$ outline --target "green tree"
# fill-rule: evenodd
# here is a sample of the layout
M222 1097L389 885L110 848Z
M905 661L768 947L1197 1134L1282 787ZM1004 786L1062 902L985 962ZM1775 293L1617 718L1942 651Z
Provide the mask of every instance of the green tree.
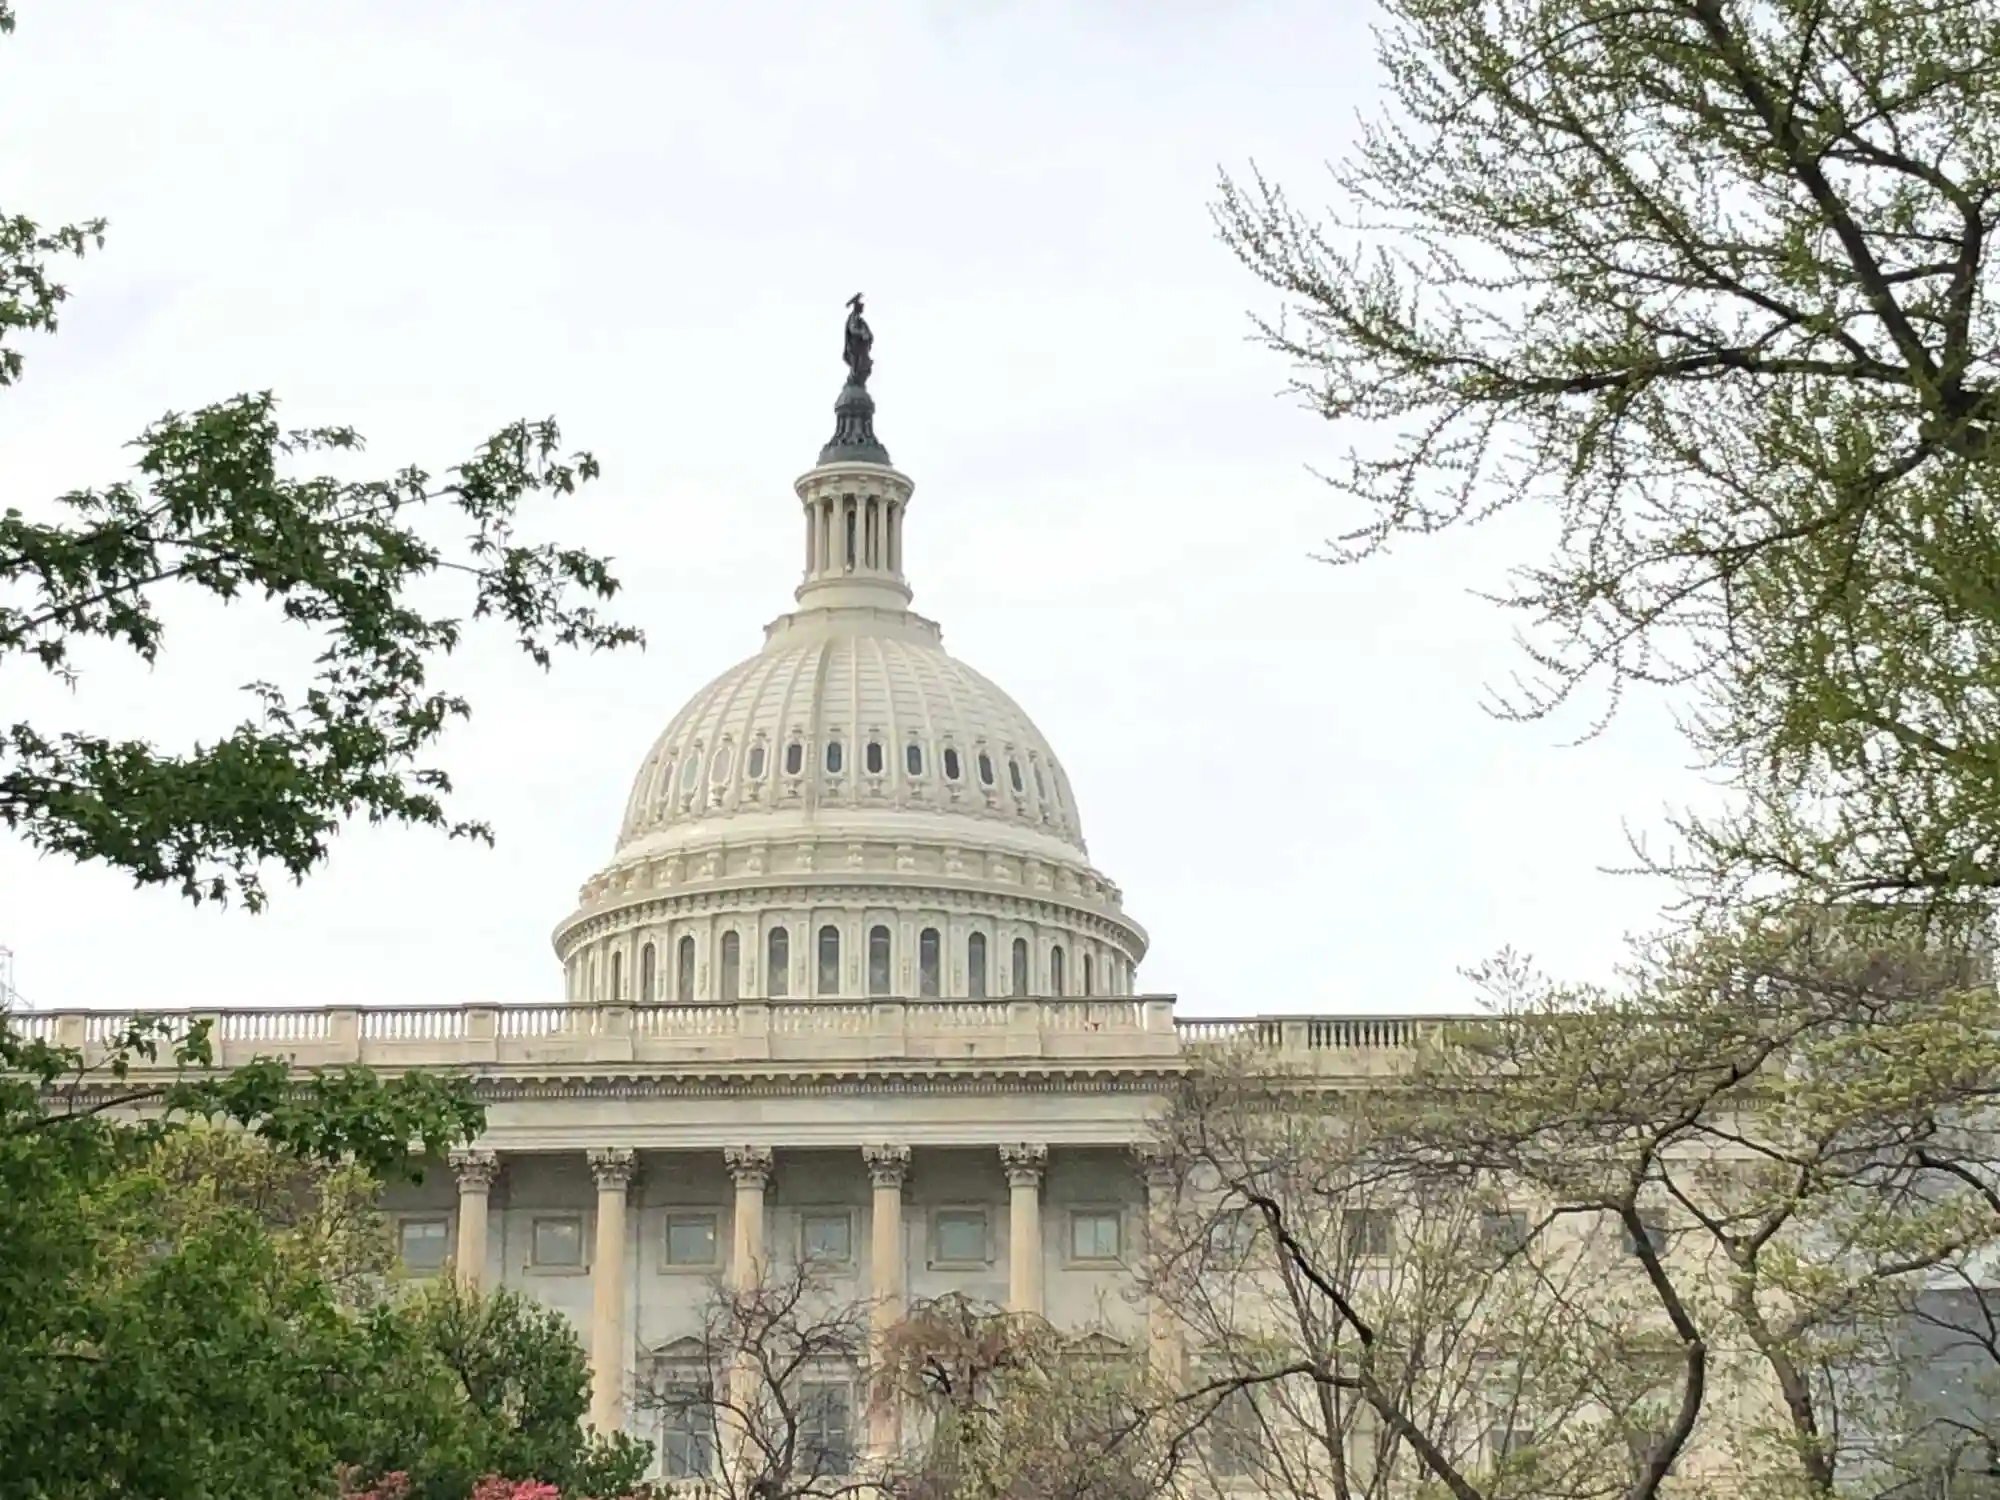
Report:
M544 668L557 648L614 649L642 641L638 630L603 618L594 605L618 591L606 560L574 547L521 542L516 529L530 501L571 497L599 471L590 454L564 455L554 420L511 422L441 479L416 466L362 482L299 471L313 457L358 452L362 438L347 426L281 427L273 395L244 394L157 420L133 442L135 478L61 496L50 519L0 512L0 668L29 663L74 684L78 646L94 639L126 649L153 665L166 645L162 600L176 589L238 606L256 599L319 648L309 683L252 685L253 714L204 743L175 752L138 740L0 724L0 820L39 850L122 869L141 885L172 885L193 900L239 898L254 910L266 900L260 872L272 864L298 880L324 860L332 834L353 818L440 828L452 835L491 840L488 826L450 814L448 773L423 759L471 705L433 683L434 672L476 622L492 621ZM27 218L0 216L0 387L19 378L23 359L10 334L54 331L65 292L51 265L102 244L102 220L47 230ZM464 585L460 609L436 614L419 599L442 581ZM425 523L465 535L452 547L427 536ZM0 4L0 34L13 30L11 10Z
M1331 483L1357 510L1334 555L1343 561L1522 506L1551 514L1554 549L1511 573L1498 598L1530 627L1534 676L1500 711L1541 715L1593 681L1616 695L1637 683L1691 688L1695 740L1745 795L1736 815L1686 823L1687 853L1672 862L1706 888L1824 885L1836 894L1957 891L2000 886L2000 540L1992 238L2000 208L2000 8L1991 0L1669 0L1640 8L1587 0L1384 0L1378 47L1391 102L1333 169L1336 200L1325 217L1302 212L1264 178L1224 182L1216 214L1223 238L1283 304L1261 332L1298 369L1297 390L1326 418L1372 424Z
M415 1153L437 1153L477 1132L483 1116L464 1082L411 1074L387 1082L356 1068L293 1079L277 1060L215 1074L206 1022L173 1040L159 1021L136 1020L94 1060L0 1027L0 1495L75 1500L112 1495L289 1500L326 1491L345 1440L341 1390L370 1388L375 1357L364 1327L342 1305L324 1269L245 1204L223 1194L193 1195L172 1170L176 1136L198 1120L229 1126L284 1157L341 1172L410 1172ZM137 1085L130 1067L167 1051L181 1066L172 1081Z
M502 1289L487 1296L447 1278L377 1310L368 1321L375 1371L368 1388L353 1395L353 1433L341 1457L364 1475L407 1474L411 1500L464 1500L488 1474L552 1484L565 1496L612 1500L634 1489L652 1459L649 1446L622 1433L606 1437L586 1433L583 1423L589 1404L589 1374L575 1331L563 1315Z

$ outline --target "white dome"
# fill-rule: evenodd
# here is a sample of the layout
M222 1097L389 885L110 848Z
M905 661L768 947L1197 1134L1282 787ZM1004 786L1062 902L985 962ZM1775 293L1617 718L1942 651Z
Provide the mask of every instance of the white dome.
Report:
M717 825L747 819L857 830L915 816L937 837L952 836L946 820L977 819L960 837L1073 860L1086 852L1068 779L1044 737L1017 705L994 684L944 651L935 625L914 615L856 620L812 611L776 622L765 650L713 680L678 713L651 749L636 777L617 844L619 860L686 846L722 829Z
M1071 783L1044 737L1010 696L945 651L937 624L912 612L901 560L904 523L913 487L872 437L872 402L852 384L842 395L841 428L815 468L795 482L807 534L798 609L767 626L764 649L707 684L665 727L636 774L610 864L583 887L579 908L554 935L573 999L705 1002L752 998L965 997L1129 994L1147 938L1123 912L1121 892L1089 863Z

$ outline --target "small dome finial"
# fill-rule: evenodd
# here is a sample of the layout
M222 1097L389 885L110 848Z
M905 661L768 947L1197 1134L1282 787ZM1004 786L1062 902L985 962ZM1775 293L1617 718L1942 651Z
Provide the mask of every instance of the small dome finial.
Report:
M835 404L836 432L820 452L819 463L862 462L890 465L889 455L876 437L873 428L874 403L865 386L872 371L872 332L864 316L863 294L856 293L846 304L849 310L844 332L843 359L848 368L848 378Z

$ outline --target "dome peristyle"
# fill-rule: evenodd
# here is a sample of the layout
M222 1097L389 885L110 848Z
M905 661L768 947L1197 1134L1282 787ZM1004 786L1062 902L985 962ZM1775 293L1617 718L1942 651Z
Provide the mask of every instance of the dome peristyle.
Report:
M794 486L805 516L805 568L794 610L768 625L763 649L715 678L674 715L639 765L610 864L583 887L579 908L555 933L572 1000L691 1003L894 996L921 998L1129 994L1147 939L1123 913L1121 892L1089 863L1072 785L1047 740L1010 696L945 651L938 625L913 611L902 565L904 522L914 487L873 436L873 400L852 380L840 398L836 437Z

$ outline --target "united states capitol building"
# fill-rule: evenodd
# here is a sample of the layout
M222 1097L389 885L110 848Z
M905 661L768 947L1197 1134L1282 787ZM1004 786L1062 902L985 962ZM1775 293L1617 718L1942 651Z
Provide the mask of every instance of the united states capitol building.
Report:
M613 852L554 931L562 997L545 1004L232 1012L217 1017L219 1062L287 1052L302 1066L341 1062L460 1071L473 1077L489 1111L485 1137L388 1202L405 1271L418 1276L445 1268L521 1291L572 1316L591 1359L594 1424L671 1440L632 1397L649 1370L688 1348L716 1282L810 1257L886 1326L900 1306L949 1291L1096 1332L1141 1354L1173 1336L1171 1322L1134 1292L1129 1268L1144 1246L1148 1185L1141 1145L1164 1094L1206 1043L1244 1038L1319 1072L1378 1074L1413 1040L1418 1022L1388 1018L1190 1018L1142 985L1148 937L1086 845L1078 795L1051 744L1005 691L945 651L939 623L914 610L905 539L916 487L877 439L858 309L834 435L794 486L801 521L794 607L768 624L762 649L718 675L674 716L639 762ZM876 1444L860 1394L832 1390L824 1404L829 1443ZM52 1038L82 1044L114 1035L119 1016L45 1016ZM705 1462L702 1444L661 1443L669 1478Z

